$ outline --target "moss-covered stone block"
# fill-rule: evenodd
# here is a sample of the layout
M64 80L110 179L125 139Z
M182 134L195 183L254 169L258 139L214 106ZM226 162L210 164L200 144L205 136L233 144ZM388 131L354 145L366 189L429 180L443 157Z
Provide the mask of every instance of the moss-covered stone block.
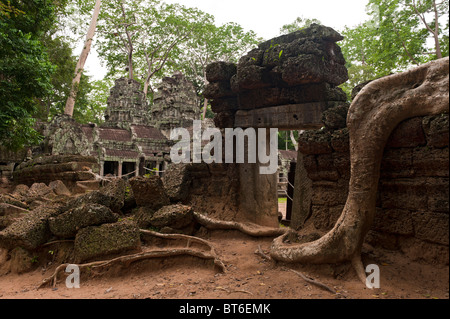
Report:
M113 224L104 224L100 226L92 226L82 229L77 233L74 244L75 258L78 262L82 262L104 256L109 255L123 253L129 251L131 252L139 250L141 245L139 228L133 223L129 221L120 221Z

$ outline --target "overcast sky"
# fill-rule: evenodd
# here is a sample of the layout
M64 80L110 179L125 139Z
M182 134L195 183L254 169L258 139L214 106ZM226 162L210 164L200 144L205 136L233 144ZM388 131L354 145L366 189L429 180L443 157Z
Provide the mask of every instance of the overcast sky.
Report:
M279 35L279 31L282 26L293 22L297 17L301 16L305 18L314 18L320 21L325 25L341 31L345 26L353 26L365 20L367 17L365 10L368 0L165 0L166 3L178 3L188 7L195 7L214 16L218 25L230 22L237 22L248 31L253 30L261 37L269 39Z
M239 24L247 31L253 30L260 37L266 39L270 39L278 35L281 27L286 24L292 23L297 17L312 18L318 19L323 25L331 27L338 31L343 30L345 26L352 27L368 19L365 9L369 0L249 0L164 0L168 3L178 3L188 7L195 7L214 16L216 20L216 24L219 25L229 22L235 22ZM86 71L96 79L102 79L106 72L99 65L99 59L94 49L88 58L86 65Z

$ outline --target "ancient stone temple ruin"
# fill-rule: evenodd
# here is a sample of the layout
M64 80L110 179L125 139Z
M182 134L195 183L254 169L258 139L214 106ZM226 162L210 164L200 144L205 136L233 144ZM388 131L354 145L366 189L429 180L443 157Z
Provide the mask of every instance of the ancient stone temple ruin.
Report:
M258 47L242 57L237 65L224 62L216 62L207 66L206 75L210 83L205 89L204 96L211 100L212 110L216 113L215 123L218 128L238 127L243 128L276 128L280 130L294 130L319 129L323 126L322 113L333 106L346 105L346 95L338 86L349 79L344 58L337 43L344 38L331 28L313 24L311 27L261 43ZM268 226L276 226L278 213L277 191L278 179L276 175L260 175L258 164L241 164L237 167L240 183L240 197L238 211L251 221Z
M126 264L139 260L156 246L158 257L167 258L166 252L175 253L190 251L190 255L208 257L224 272L238 267L225 267L210 245L211 255L198 251L191 251L200 241L192 236L201 236L202 245L211 230L236 230L253 237L277 237L271 242L269 255L259 246L248 250L251 256L255 253L267 261L307 264L328 264L324 270L336 278L344 275L334 265L353 266L362 282L366 282L365 264L373 258L383 263L389 255L374 255L379 247L400 252L411 260L448 266L449 241L448 100L448 58L434 61L405 72L373 81L354 95L350 106L344 93L338 86L348 79L345 61L337 44L343 37L330 28L314 24L308 28L264 42L240 59L239 63L214 62L207 67L206 76L209 82L203 95L211 101L217 129L253 128L303 131L298 138L298 153L282 152L279 161L289 167L286 193L292 197L290 212L280 226L277 197L279 182L277 173L261 174L262 162L196 162L168 165L171 145L168 135L172 128L185 126L188 131L199 114L192 88L179 73L164 80L154 98L155 104L150 111L137 82L126 79L117 80L109 98L104 125L80 125L68 116L60 116L44 129L46 139L40 150L43 156L32 154L14 170L14 182L33 185L18 185L13 194L3 197L3 211L13 209L24 215L17 221L0 217L0 245L11 251L19 246L30 252L43 248L48 256L48 244L63 241L75 252L68 262L81 263L130 251L138 254L105 261ZM103 186L67 201L64 197L54 206L58 193L76 194L61 187L73 181L86 181L99 175L117 175L123 178L102 179ZM240 136L244 153L256 144L258 149L272 149L268 131L260 130L254 140ZM178 250L172 244L160 251L161 238L182 239L191 236ZM139 176L126 180L125 176L142 175L151 168L165 171L163 176ZM42 284L56 283L57 271ZM221 250L240 243L240 239L224 245ZM221 234L217 242L228 237Z
M140 87L141 86L139 82L125 78L121 78L115 81L115 86L110 91L110 95L107 100L107 108L105 112L105 122L101 125L105 127L129 129L133 125L148 125L150 121L150 116L148 110L148 105L146 101L145 96Z
M193 121L200 119L200 115L199 100L195 91L195 87L179 72L175 72L174 77L165 77L158 87L153 99L153 104L151 108L151 123L155 128L159 129L166 138L170 138L170 133L172 129L182 127L186 128L192 126Z
M348 80L344 59L336 42L343 38L331 29L313 24L310 28L267 41L240 59L237 65L224 62L214 62L207 67L207 77L210 83L203 94L211 100L212 110L216 113L215 122L217 127L268 128L277 128L281 130L308 130L300 135L295 174L291 227L295 229L308 228L321 235L333 230L348 202L351 186L350 140L348 122L356 121L350 115L346 97L338 85ZM441 112L430 116L411 116L399 123L384 148L373 225L366 238L371 244L400 250L411 259L443 264L448 263L448 226L449 222L448 185L448 86L448 59L435 64L447 66L446 72L433 70L434 66L430 64L428 88L444 92L435 96L436 101L446 96L447 100ZM228 169L234 172L233 177L237 182L234 196L214 197L215 206L210 210L220 211L220 201L226 201L224 205L234 207L236 217L267 226L276 226L276 176L263 176L258 173L258 164L240 164ZM409 77L411 83L403 81L401 89L413 93L425 71L415 73ZM423 105L416 98L410 105ZM214 185L204 180L203 185ZM444 85L432 81L442 81ZM358 114L367 114L367 110Z
M115 81L115 85L110 91L105 114L105 122L100 125L92 124L80 124L66 115L57 116L52 122L43 128L43 134L46 138L38 153L54 155L64 155L75 154L95 158L100 166L89 166L94 172L100 175L129 176L143 175L154 169L157 173L164 171L170 161L169 157L171 144L169 137L171 128L192 126L192 120L199 119L200 113L194 87L181 73L177 73L172 77L163 79L162 83L155 94L155 103L150 109L139 82L125 78L121 78ZM31 182L28 172L25 177L17 170L14 178L19 182ZM28 165L35 165L30 160Z

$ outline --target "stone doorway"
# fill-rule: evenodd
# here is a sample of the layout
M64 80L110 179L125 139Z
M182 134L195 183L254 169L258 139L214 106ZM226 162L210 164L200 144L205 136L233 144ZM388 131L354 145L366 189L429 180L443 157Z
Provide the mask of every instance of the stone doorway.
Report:
M136 163L134 162L123 162L122 167L122 176L124 176L128 178L134 177L137 174L131 174L136 171Z
M103 172L104 176L111 175L118 176L119 164L117 161L105 161L104 164L104 170Z

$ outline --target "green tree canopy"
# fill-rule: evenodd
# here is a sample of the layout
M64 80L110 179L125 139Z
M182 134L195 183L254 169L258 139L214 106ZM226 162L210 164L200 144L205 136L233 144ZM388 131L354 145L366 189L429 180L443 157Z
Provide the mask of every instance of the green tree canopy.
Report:
M134 78L144 83L144 94L152 90L152 79L161 76L166 65L177 59L175 55L177 46L191 36L194 30L206 23L210 16L196 9L189 8L176 4L169 4L156 0L113 0L105 3L100 16L98 28L99 32L98 49L101 58L105 61L108 68L108 76L115 77L126 74L130 78Z
M415 65L419 65L444 56L448 56L448 33L449 29L448 18L449 4L448 0L444 0L438 3L434 0L370 0L367 8L371 19L353 28L346 28L342 33L346 39L340 43L349 71L349 81L341 87L349 94L352 88L360 83L394 73L403 71Z
M313 19L301 17L297 17L295 21L289 24L283 25L280 30L281 35L282 34L286 34L294 32L308 27L312 24L314 23L318 24L322 24L321 23L318 19L312 18Z
M51 90L51 75L54 70L45 49L40 40L44 32L54 23L55 19L53 2L45 0L24 1L13 0L9 1L1 1L0 18L0 144L10 149L16 150L24 146L38 141L39 136L33 128L34 120L33 116L37 108L38 100L46 96Z
M240 57L253 48L263 39L258 39L256 33L252 31L245 31L239 24L230 22L217 27L212 17L209 22L196 29L187 40L179 46L177 55L178 59L173 68L180 70L193 82L200 97L207 82L206 75L206 66L215 61L221 61L237 63ZM212 116L214 113L208 111L208 100L203 98L204 117Z

